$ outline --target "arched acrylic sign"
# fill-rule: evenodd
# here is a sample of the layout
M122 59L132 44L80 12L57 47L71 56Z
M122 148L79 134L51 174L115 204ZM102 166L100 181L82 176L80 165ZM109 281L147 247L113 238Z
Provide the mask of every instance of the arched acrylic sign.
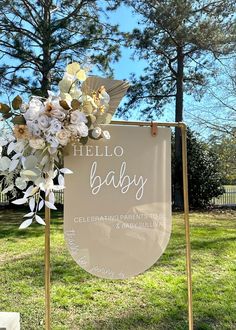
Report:
M69 155L65 156L65 166L73 171L73 174L66 177L64 226L64 235L70 252L75 261L84 269L90 273L103 278L114 279L124 279L142 273L155 263L164 251L170 238L171 228L171 159L170 143L171 135L169 128L159 128L157 136L152 137L150 127L117 126L108 126L111 136L110 140L89 141L89 145L78 145L72 146Z

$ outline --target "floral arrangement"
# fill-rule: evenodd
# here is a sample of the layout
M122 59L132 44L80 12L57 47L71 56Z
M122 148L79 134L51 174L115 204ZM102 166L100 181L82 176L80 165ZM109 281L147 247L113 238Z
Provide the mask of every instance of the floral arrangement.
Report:
M10 193L15 198L21 190L23 196L12 203L19 205L29 203L30 212L24 215L25 221L20 225L21 229L28 227L34 220L40 224L45 225L44 219L37 214L45 206L51 209L56 209L54 191L65 189L64 174L72 174L70 170L63 167L63 149L70 143L79 143L86 144L89 139L111 139L108 130L102 130L100 124L110 122L114 109L110 109L111 98L102 82L113 85L118 92L118 96L123 96L128 87L127 83L96 77L87 77L88 70L81 67L79 63L73 62L67 66L63 79L59 83L59 90L57 94L49 90L47 99L32 95L28 103L24 103L20 95L14 98L10 105L0 103L0 112L2 116L0 124L1 129L0 138L0 186L3 193Z

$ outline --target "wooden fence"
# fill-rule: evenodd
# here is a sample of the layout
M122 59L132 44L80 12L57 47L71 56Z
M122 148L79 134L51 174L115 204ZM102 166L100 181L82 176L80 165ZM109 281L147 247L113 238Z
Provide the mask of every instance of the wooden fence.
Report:
M64 202L64 194L63 190L59 191L56 191L54 192L55 196L56 204L62 204L63 206ZM5 194L0 193L0 205L7 205L9 204L9 200L7 195Z
M212 204L218 206L236 206L236 186L225 186L225 193L219 197L217 198L213 198L212 200ZM64 204L64 194L63 190L59 191L55 191L54 193L55 193L56 204ZM0 193L0 205L8 205L9 203L9 201L7 195Z
M0 205L8 205L9 203L8 196L4 194L0 193Z
M212 200L212 204L214 205L221 206L236 206L236 186L225 186L225 193L217 198L213 198Z

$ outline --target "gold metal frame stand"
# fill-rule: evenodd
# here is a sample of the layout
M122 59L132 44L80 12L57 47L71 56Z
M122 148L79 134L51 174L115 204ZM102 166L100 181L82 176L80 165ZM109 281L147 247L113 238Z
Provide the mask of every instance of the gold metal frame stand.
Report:
M51 309L50 302L51 304L50 291L50 241L50 220L51 222L50 215L50 210L46 205L45 208L45 224L46 222L45 231L45 258L44 256L45 262L45 328L46 330L50 330L51 328Z
M193 321L192 298L192 287L191 264L191 258L190 235L189 212L188 190L187 167L187 127L185 123L179 122L166 123L150 122L126 121L112 121L111 124L120 125L144 126L167 127L177 127L181 129L182 139L182 156L183 178L184 211L185 230L186 248L186 270L187 276L188 298L188 318L189 330L193 330ZM45 229L45 330L51 330L51 322L50 317L51 313L50 300L50 210L45 206L45 220L46 224Z

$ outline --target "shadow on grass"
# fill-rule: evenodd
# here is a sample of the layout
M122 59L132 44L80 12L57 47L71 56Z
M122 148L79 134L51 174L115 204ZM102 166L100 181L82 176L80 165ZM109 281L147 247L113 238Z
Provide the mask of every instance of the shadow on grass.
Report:
M84 323L81 329L86 330L142 330L173 330L189 330L188 320L186 312L186 307L184 310L175 308L173 305L166 309L166 314L155 321L155 315L151 314L150 315L146 315L139 313L130 313L126 316L110 318L107 320L98 321L94 324L90 323ZM210 318L206 316L194 322L194 330L212 330L216 328L218 321L215 317ZM158 309L156 313L158 316ZM231 328L227 328L228 330Z
M153 314L145 314L145 311L135 312L124 312L125 315L118 317L112 317L108 319L96 321L96 322L83 323L81 329L86 330L142 330L152 330L156 329L161 330L168 330L172 329L177 330L187 330L188 326L183 318L182 310L177 313L171 309L167 309L166 312L169 315L161 317L158 317L158 310L156 311L156 315L152 313ZM184 320L180 321L181 317Z
M24 230L19 229L20 224L27 219L22 217L30 210L22 209L21 211L9 210L0 210L0 238L13 238L26 239L32 237L39 237L44 235L44 226L38 224L34 222L31 226ZM63 231L62 225L63 221L63 213L60 211L53 211L51 217L52 231L56 230ZM41 217L44 218L44 213L40 213Z
M2 277L4 277L4 272L10 276L12 282L18 280L19 276L26 281L33 279L35 287L44 287L44 251L45 250L41 249L36 252L24 255L20 257L11 258L8 262L2 264L0 268L1 270ZM51 256L52 261L51 264L51 283L60 281L62 284L68 282L68 280L73 284L83 282L89 279L93 278L93 276L86 272L77 265L75 263L67 253L63 253L59 255L52 251Z

